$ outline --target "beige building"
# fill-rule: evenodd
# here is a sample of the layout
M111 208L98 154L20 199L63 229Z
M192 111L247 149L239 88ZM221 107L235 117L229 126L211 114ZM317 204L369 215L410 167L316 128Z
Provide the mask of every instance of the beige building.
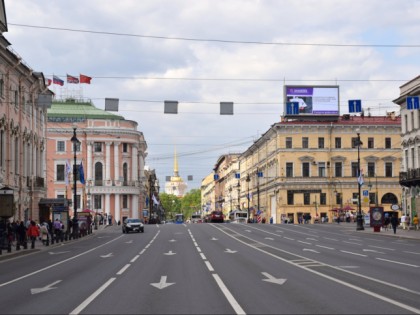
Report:
M407 108L407 97L420 97L420 75L400 87L400 96L393 102L401 106L401 125L402 139L401 143L402 155L402 169L400 173L400 182L403 187L403 198L402 209L403 213L409 214L411 218L420 213L420 110L417 108Z
M52 94L46 86L44 77L42 73L33 71L10 46L11 45L3 35L7 30L7 25L4 1L0 1L0 104L0 189L7 187L13 191L14 202L12 212L13 220L25 220L30 218L39 221L39 201L46 196L46 184L45 180L46 172L45 164L46 150L46 111L51 102Z
M76 166L83 164L85 180L85 186L76 178L77 212L88 208L104 215L111 215L115 223L126 217L142 217L142 210L146 208L145 203L147 192L145 185L146 180L144 172L147 145L142 132L137 130L138 123L97 108L90 102L69 99L61 101L55 100L48 111L47 138L48 153L47 162L48 197L74 200L73 174L74 156L75 152L71 139L76 131L76 137L80 142L76 147ZM74 207L74 201L70 211L72 216Z
M400 133L401 133L400 118L393 115L385 117L365 117L344 115L335 121L285 121L275 124L240 157L241 188L242 194L241 203L245 205L248 186L250 191L251 218L258 207L268 222L271 217L275 223L286 221L297 223L300 215L311 214L312 222L316 218L323 222L327 217L330 223L337 214L350 214L355 215L358 208L358 157L360 157L360 167L364 176L364 184L361 189L361 210L365 213L369 212L369 207L374 205L383 206L385 211L391 210L391 205L401 204L401 189L398 176L401 166ZM362 143L358 150L358 134ZM248 175L250 180L246 181Z
M174 195L178 197L183 197L186 193L188 185L184 181L180 175L179 172L179 168L177 156L176 151L174 153L174 171L173 176L170 177L170 180L165 183L165 193Z
M334 120L306 121L292 120L276 123L244 152L238 158L239 180L234 170L236 162L232 161L222 168L218 167L215 171L224 182L224 189L211 191L211 184L203 185L207 190L206 200L210 200L209 194L213 193L215 198L224 200L224 211L226 215L229 211L229 188L240 188L240 209L249 211L250 219L256 218L256 212L260 209L262 218L268 223L271 219L273 223L298 222L298 218L306 214L310 214L312 223L316 220L332 222L338 215L343 220L347 218L352 219L357 214L359 194L358 175L358 162L364 176L364 183L361 187L361 211L367 214L370 206L383 206L385 211L391 211L391 205L401 205L401 187L399 181L399 174L401 167L401 151L400 147L401 119L393 114L384 117L367 117L344 115ZM358 147L358 135L362 144Z

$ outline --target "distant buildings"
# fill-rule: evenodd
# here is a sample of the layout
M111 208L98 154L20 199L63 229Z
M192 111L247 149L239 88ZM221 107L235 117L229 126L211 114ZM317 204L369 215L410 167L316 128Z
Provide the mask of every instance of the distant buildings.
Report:
M175 150L174 157L174 171L173 176L170 177L170 180L165 183L165 193L174 195L178 197L183 197L185 194L188 186L183 180L180 176L178 163L176 151Z

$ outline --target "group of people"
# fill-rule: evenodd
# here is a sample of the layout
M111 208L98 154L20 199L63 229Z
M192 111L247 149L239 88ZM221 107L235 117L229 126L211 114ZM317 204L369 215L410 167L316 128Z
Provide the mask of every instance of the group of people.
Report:
M405 230L410 230L410 225L412 224L414 229L419 231L419 220L417 214L416 214L411 221L410 216L411 215L407 214L402 215L400 220L399 221L397 213L393 213L391 217L388 213L385 213L384 218L384 220L383 229L388 230L390 224L395 234L396 230L400 223L401 223L402 229Z

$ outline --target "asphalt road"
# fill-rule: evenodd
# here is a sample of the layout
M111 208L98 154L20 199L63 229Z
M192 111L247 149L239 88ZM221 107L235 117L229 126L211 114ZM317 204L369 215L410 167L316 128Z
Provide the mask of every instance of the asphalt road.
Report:
M146 225L144 233L122 234L119 226L109 227L92 236L41 250L32 254L0 261L0 313L5 314L260 314L399 314L420 313L420 241L415 239L401 239L357 232L353 226L323 225L199 224Z

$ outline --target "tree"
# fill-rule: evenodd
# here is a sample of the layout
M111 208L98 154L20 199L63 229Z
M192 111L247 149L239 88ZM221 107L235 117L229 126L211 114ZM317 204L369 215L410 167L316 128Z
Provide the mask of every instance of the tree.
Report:
M160 193L159 195L161 203L165 211L165 214L166 220L174 219L176 213L181 213L181 202L180 198L176 197L175 195L163 193Z
M181 203L182 209L184 216L185 219L191 218L191 214L195 212L197 212L201 210L201 190L197 189L193 189L189 192L182 198Z

